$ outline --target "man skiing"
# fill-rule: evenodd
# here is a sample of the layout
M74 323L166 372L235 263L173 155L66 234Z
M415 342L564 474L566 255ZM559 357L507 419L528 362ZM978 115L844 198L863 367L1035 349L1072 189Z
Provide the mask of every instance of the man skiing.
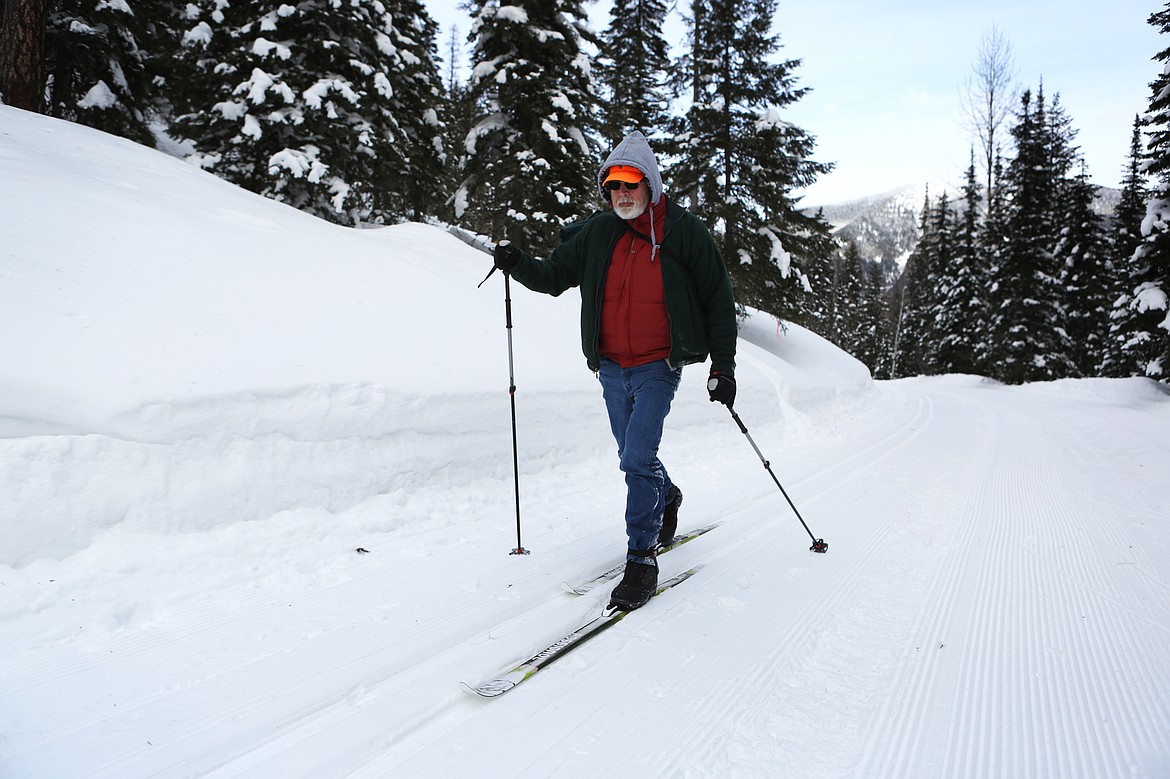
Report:
M626 514L627 550L624 576L611 595L610 606L632 611L646 603L658 587L657 548L674 536L682 494L657 456L665 422L685 365L712 359L708 388L711 399L732 407L736 388L734 377L737 326L729 276L707 228L699 219L666 197L657 161L644 135L635 131L620 142L598 170L599 194L614 208L561 228L562 242L546 260L530 257L505 240L494 248L494 265L533 291L557 295L572 287L580 287L582 348L589 367L598 375L627 488Z

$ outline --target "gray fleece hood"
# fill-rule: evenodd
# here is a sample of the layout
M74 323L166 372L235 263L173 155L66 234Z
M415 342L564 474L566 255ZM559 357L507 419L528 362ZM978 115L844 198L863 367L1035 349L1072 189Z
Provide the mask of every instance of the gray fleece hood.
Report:
M601 167L598 174L598 188L604 200L603 181L609 168L617 165L632 166L641 171L648 181L651 189L651 205L657 205L663 196L663 185L657 161L647 140L641 132L635 131L629 134L614 148Z

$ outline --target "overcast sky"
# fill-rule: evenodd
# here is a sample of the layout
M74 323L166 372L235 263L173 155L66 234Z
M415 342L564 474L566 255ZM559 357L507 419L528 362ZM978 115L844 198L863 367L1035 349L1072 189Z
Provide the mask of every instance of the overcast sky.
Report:
M805 205L831 203L877 193L907 184L961 185L974 138L967 127L960 101L984 36L995 25L1012 46L1019 85L1035 90L1042 80L1047 97L1057 93L1072 121L1093 182L1117 187L1126 160L1134 115L1146 111L1150 84L1162 69L1151 58L1170 43L1145 21L1164 4L1143 0L788 0L781 0L773 28L781 35L782 56L804 60L797 72L799 83L813 91L787 111L785 118L817 138L816 160L836 163L836 169L805 193ZM471 25L458 0L423 0L442 29L439 45L445 56L450 25L458 25L462 38ZM610 0L600 0L590 10L596 29L608 26ZM686 30L675 15L667 25L670 40L682 41Z

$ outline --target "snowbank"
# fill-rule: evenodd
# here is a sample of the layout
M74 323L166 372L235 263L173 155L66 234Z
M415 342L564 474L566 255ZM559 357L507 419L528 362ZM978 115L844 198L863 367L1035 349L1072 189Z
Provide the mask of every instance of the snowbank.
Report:
M80 126L0 106L0 233L5 236L0 303L0 329L19 336L0 341L0 495L0 563L16 566L81 550L109 528L195 533L232 522L262 519L298 506L340 511L373 496L419 486L504 477L510 464L506 397L508 378L501 277L477 289L491 262L482 254L434 227L416 224L362 231L338 227L239 189L181 161ZM515 365L528 459L537 464L549 452L599 444L571 420L597 413L594 381L577 349L575 295L552 299L513 285ZM782 376L764 367L769 386L791 385L795 401L855 391L869 378L860 365L801 328L790 328L784 340L766 346L788 362ZM767 419L784 416L770 389L754 393ZM742 382L749 407L753 393L750 379ZM679 425L694 421L684 409ZM744 331L762 329L753 319Z

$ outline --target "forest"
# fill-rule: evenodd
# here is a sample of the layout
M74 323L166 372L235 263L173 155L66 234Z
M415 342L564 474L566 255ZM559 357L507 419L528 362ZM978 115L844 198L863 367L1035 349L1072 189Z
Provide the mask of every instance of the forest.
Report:
M470 30L443 33L420 0L190 0L4 0L0 29L0 98L7 105L86 125L179 156L230 182L329 221L356 228L416 221L460 226L493 239L510 239L539 254L555 247L560 226L596 211L596 166L616 141L635 128L648 135L661 161L668 194L708 223L731 276L738 303L811 328L865 362L876 378L968 372L1011 384L1084 376L1146 376L1170 384L1170 74L1170 48L1152 53L1149 106L1133 118L1127 170L1116 207L1102 214L1076 139L1075 121L1060 104L1058 84L1003 84L1002 41L992 40L976 60L978 136L961 190L926 196L916 247L903 265L881 264L837 236L823 214L802 208L797 193L832 168L815 159L815 131L785 122L785 110L808 92L799 80L800 60L785 59L774 0L694 0L680 5L688 40L675 46L664 37L667 0L614 0L605 30L590 27L583 0L469 0ZM1169 2L1146 20L1160 32L1170 31Z

